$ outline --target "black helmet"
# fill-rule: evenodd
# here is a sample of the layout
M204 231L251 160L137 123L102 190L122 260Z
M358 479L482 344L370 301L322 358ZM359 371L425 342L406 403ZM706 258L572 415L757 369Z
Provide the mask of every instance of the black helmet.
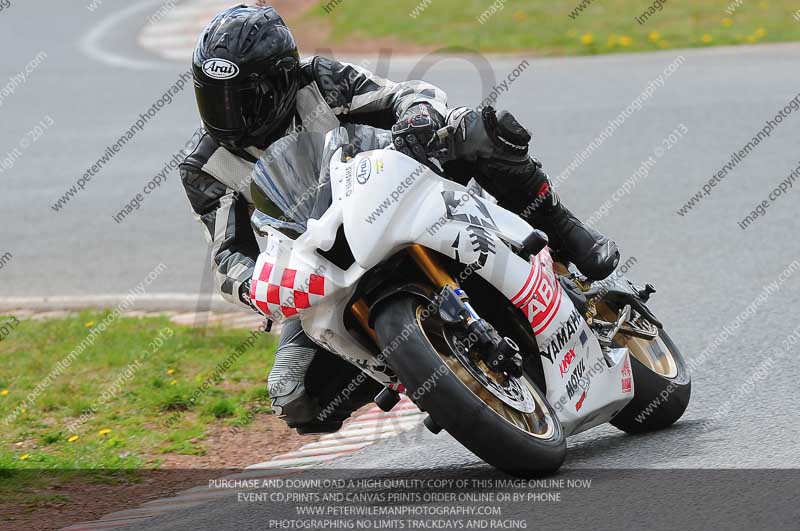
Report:
M294 109L299 80L299 55L294 38L283 20L272 7L259 8L240 5L219 13L206 28L200 37L193 56L193 72L196 98L201 118L207 131L223 145L238 148L265 145L268 137L287 123Z

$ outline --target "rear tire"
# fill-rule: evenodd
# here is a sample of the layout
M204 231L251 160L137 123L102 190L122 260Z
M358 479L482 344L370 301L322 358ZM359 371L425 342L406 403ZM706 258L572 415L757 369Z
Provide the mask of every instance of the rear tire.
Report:
M406 388L406 394L440 426L468 449L489 464L507 473L520 477L533 477L553 473L562 465L566 452L566 442L560 423L545 396L526 375L513 383L521 390L523 396L532 397L532 412L524 413L501 401L478 381L465 367L464 363L452 352L440 352L450 332L434 311L423 320L420 313L428 303L424 299L404 294L391 299L378 309L375 326L382 352L388 353L386 360ZM519 425L525 426L531 431L524 431Z
M688 406L691 394L691 379L685 363L677 347L663 328L659 333L659 338L650 342L627 337L627 341L635 340L638 346L631 348L630 343L627 344L632 353L630 357L634 388L634 398L610 423L626 433L640 433L667 428L676 422L683 414ZM636 358L647 354L640 353L638 357L634 349L650 348L652 354L656 350L664 350L665 346L673 360L664 366L669 366L669 370L662 370L661 365L646 361L651 367ZM658 367L660 372L653 369ZM662 344L658 344L659 339Z

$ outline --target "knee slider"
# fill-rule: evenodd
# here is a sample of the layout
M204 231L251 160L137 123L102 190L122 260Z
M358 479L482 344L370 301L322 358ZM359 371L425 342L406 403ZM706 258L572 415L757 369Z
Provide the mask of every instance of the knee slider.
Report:
M316 401L307 393L304 385L299 385L292 393L285 395L272 397L272 410L291 427L294 428L319 420L316 418L320 411L320 408Z

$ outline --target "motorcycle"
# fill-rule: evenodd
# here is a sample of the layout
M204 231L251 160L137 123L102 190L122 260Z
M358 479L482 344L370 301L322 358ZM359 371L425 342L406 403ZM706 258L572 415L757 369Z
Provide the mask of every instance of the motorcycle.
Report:
M690 375L678 348L646 305L654 287L638 288L618 272L602 282L591 283L571 265L554 259L544 234L479 191L444 178L437 170L389 148L373 149L352 139L378 135L359 126L359 130L339 128L325 134L301 133L289 143L270 147L255 167L253 190L307 216L305 226L256 212L254 223L267 238L254 270L251 294L260 310L273 320L300 319L307 335L325 349L350 362L383 386L374 401L388 412L405 393L427 415L425 426L435 434L443 429L485 462L514 476L531 477L555 472L566 458L566 438L607 422L626 432L639 433L668 427L679 419L687 407L691 391ZM300 203L288 204L288 195L302 195ZM293 227L300 235L293 240L284 229Z

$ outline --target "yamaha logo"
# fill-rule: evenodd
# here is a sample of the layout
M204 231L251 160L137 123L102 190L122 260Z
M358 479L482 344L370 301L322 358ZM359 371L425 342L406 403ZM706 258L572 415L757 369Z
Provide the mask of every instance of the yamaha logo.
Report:
M230 79L236 77L239 72L239 67L234 63L224 59L209 59L204 62L202 69L207 76L216 79Z

